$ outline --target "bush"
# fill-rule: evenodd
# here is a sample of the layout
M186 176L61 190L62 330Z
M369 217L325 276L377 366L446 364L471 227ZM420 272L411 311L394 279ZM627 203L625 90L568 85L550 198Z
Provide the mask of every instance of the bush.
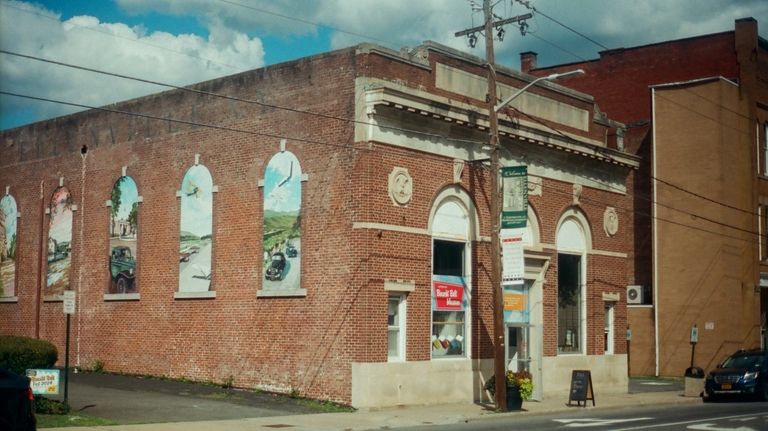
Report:
M56 347L48 341L16 336L0 336L0 368L8 369L18 374L22 375L26 375L26 369L35 368L53 368L58 358L58 353Z
M62 415L68 414L71 411L70 406L62 401L55 400L40 396L34 398L35 414Z

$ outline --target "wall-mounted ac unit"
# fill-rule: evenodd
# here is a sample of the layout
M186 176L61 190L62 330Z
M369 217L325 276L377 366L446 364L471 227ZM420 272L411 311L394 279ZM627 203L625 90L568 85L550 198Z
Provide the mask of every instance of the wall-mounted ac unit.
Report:
M643 304L643 287L639 285L631 285L627 287L627 304Z

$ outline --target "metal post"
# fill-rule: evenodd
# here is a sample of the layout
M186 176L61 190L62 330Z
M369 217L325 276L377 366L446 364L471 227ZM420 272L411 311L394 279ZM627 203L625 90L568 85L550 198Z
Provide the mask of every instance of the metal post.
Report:
M64 378L64 404L67 405L68 403L68 381L69 359L70 333L70 322L71 314L66 314L66 330L65 353Z

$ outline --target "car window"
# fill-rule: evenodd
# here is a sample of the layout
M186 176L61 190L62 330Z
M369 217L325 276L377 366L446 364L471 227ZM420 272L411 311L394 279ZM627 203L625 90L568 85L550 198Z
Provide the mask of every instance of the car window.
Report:
M757 355L741 355L737 356L731 356L723 363L723 367L728 368L758 368L762 366L765 362L765 357Z

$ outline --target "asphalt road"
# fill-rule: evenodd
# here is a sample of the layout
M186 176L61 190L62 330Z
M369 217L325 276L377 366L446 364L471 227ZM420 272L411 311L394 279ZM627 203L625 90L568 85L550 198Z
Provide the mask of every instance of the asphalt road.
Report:
M536 415L495 418L454 425L429 426L408 428L401 428L402 431L429 431L433 430L448 431L515 431L520 430L555 431L579 430L596 431L639 431L643 430L664 431L761 431L768 430L768 402L725 402L712 404L692 404L665 406L653 406L621 408L613 410L579 410L541 415Z
M68 397L73 413L77 412L108 419L123 424L236 419L252 417L278 416L317 413L317 408L298 399L285 396L253 391L227 390L219 386L215 386L137 377L80 372L70 374ZM63 399L63 374L61 395L53 398Z

